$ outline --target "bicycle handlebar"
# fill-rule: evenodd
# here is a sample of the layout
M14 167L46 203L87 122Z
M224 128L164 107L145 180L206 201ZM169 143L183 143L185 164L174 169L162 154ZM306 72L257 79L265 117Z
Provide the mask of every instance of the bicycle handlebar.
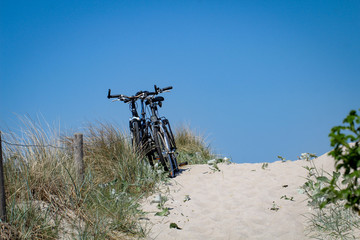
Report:
M158 93L161 93L169 90L173 88L172 86L169 86L161 89L155 85L154 86L155 91L158 95Z
M113 98L119 98L123 96L124 95L118 94L120 95L111 95L111 88L110 90L109 88L107 97L108 99Z
M164 91L170 90L174 87L170 86L168 87L166 87L161 90Z
M111 89L108 90L108 94L107 97L108 99L113 98L117 98L120 100L125 102L126 103L132 100L136 100L140 98L143 99L147 98L150 95L156 95L163 92L167 91L173 88L172 86L166 87L161 89L154 85L155 92L141 91L137 92L135 96L128 96L120 94L115 95L111 95Z

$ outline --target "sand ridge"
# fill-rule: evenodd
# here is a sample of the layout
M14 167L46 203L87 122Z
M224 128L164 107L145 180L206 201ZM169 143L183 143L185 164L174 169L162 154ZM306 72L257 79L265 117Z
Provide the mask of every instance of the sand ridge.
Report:
M252 164L218 164L220 171L212 171L208 165L197 165L185 166L177 177L171 180L161 188L161 195L167 199L163 206L169 208L169 216L155 216L155 213L160 211L154 201L158 194L148 197L142 204L143 210L148 213L142 223L151 229L147 239L235 239L262 239L286 239L301 240L308 239L305 233L306 219L305 215L311 210L307 205L306 196L299 192L299 188L306 180L307 171L303 166L310 166L310 162L303 160L270 163L265 168L262 163ZM314 160L316 165L328 171L332 171L334 160L325 154ZM180 229L170 228L170 223L176 223Z

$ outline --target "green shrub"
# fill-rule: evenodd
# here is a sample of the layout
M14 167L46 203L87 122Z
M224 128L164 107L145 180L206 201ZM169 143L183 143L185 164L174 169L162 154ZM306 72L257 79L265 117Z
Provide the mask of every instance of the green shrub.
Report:
M335 159L335 171L331 174L317 169L311 158L310 160L311 166L305 168L309 171L307 180L302 187L303 191L307 194L309 200L308 204L312 207L314 211L309 218L309 236L318 239L358 239L359 236L355 236L354 230L360 228L360 221L359 216L355 212L360 213L360 187L358 182L360 177L360 148L359 144L360 138L360 117L353 109L343 121L343 125L333 127L329 135L333 150L328 154Z
M329 203L334 203L340 200L345 200L345 207L350 207L360 213L360 187L359 183L360 173L360 148L359 144L360 138L360 116L353 109L343 121L343 125L333 127L329 135L331 142L331 146L335 148L329 153L335 160L336 173L334 173L329 186L321 190L327 196L326 201L320 206L323 207ZM342 183L343 186L339 187L338 182L340 172L343 180Z
M306 194L308 198L308 206L310 206L312 210L311 214L305 215L307 218L306 234L313 239L320 239L322 240L327 239L335 240L339 239L343 240L348 239L357 239L354 230L359 229L360 225L360 218L350 209L345 208L344 201L338 201L334 203L330 203L325 206L322 206L325 201L326 203L327 193L322 192L324 188L329 187L330 183L331 174L328 173L316 167L313 160L316 156L312 154L303 153L301 159L306 160L310 163L310 166L303 167L309 171L304 185L300 188L302 192ZM335 174L337 179L341 174Z

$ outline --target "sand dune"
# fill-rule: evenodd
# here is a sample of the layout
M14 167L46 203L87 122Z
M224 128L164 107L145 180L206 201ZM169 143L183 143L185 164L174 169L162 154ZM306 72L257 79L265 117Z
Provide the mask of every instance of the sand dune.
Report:
M259 239L263 240L282 239L302 240L308 239L305 234L306 219L305 215L310 211L304 194L299 193L299 188L306 180L307 170L302 166L309 166L310 162L302 160L270 163L263 169L263 164L218 164L220 171L212 171L208 165L196 165L184 167L181 173L162 187L161 196L168 198L164 204L170 211L168 216L154 216L159 210L153 200L157 198L157 194L146 199L143 203L143 210L149 213L142 223L151 229L147 239L186 239L190 240L197 239ZM331 172L334 163L333 159L325 154L314 160L316 166ZM170 228L170 223L176 223L180 229Z

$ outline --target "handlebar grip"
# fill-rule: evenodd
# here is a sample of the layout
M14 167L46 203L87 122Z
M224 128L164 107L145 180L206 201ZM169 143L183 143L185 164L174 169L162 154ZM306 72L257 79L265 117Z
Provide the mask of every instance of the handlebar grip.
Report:
M157 94L159 90L159 88L155 85L154 85L154 89Z
M169 90L173 88L172 86L169 86L162 89L162 91L164 91Z
M117 95L111 95L111 89L109 89L108 92L108 96L107 97L108 99L113 98L118 98L122 96L121 94Z

